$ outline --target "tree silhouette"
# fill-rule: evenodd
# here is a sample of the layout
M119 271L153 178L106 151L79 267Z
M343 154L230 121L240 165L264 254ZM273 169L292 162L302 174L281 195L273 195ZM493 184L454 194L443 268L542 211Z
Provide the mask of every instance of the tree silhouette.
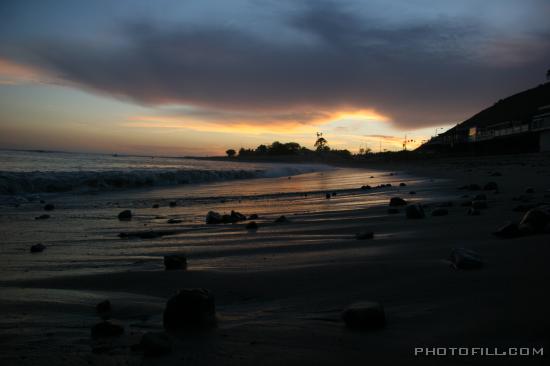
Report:
M226 155L227 154L229 158L231 158L235 156L236 152L234 149L229 149L226 151Z
M318 152L331 150L330 149L330 148L326 139L322 137L322 133L318 132L317 133L317 139L314 145L314 146Z

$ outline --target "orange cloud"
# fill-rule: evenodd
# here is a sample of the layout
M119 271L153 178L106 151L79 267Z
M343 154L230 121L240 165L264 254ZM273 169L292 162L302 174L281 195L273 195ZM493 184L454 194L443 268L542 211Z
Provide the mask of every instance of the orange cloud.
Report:
M241 114L217 112L212 115L185 116L146 115L129 117L127 122L122 125L127 127L167 129L187 129L204 132L217 132L247 134L278 133L283 134L310 133L312 127L325 125L332 122L346 120L377 122L386 122L390 120L388 117L369 109L359 110L323 111L314 113L308 112L296 112L288 114L277 114L253 113Z
M39 83L50 82L54 80L52 76L37 68L17 63L4 58L0 58L0 85L15 85L29 83Z

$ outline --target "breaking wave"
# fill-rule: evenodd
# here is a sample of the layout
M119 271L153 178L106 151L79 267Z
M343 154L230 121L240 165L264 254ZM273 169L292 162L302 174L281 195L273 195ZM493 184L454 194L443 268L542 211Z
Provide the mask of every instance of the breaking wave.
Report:
M171 186L185 184L192 184L230 180L287 176L322 170L321 166L306 165L302 166L289 166L275 167L264 170L259 169L253 170L201 170L151 169L120 171L89 171L43 172L39 171L29 172L12 172L0 171L0 194L14 194L37 193L108 191L115 190L161 186Z

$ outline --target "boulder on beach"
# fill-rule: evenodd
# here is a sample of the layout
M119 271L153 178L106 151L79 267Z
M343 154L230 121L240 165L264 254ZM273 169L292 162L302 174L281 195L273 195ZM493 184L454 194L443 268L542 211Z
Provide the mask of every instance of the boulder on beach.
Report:
M414 195L417 193L414 191L410 191L409 193L410 195Z
M125 211L121 211L118 215L118 219L121 220L131 220L132 218L132 212L129 210L123 210Z
M484 200L473 200L471 204L471 207L475 209L487 209L488 207L487 202Z
M484 185L484 190L488 191L493 190L498 190L498 184L495 182L489 182Z
M154 357L161 356L167 354L171 352L173 347L172 341L168 334L161 332L148 332L142 335L139 345L136 349L143 351L144 357Z
M159 204L154 204L153 203L152 208L156 208L154 209L159 208Z
M250 221L252 222L247 223L245 227L248 230L257 230L258 228L258 224L254 221Z
M436 209L432 211L431 215L434 216L444 216L448 215L449 211L447 209L443 208L436 208Z
M251 214L248 218L248 220L256 220L260 217L256 214Z
M55 208L56 207L52 204L47 204L43 206L43 209L46 211L53 211Z
M477 269L481 268L485 264L483 260L479 254L471 250L464 248L456 248L453 249L449 258L454 268L459 269Z
M330 199L331 198L331 194L330 193L326 193L326 199Z
M173 207L172 208L177 206L177 202L176 201L173 201L169 202L169 207Z
M96 305L96 311L100 317L104 320L108 320L111 316L112 308L111 303L109 300L105 300L103 301L102 301Z
M218 224L222 223L222 216L217 212L213 211L209 211L206 216L206 224Z
M390 199L389 206L406 206L407 204L407 202L403 199L399 197L393 197Z
M534 194L535 192L535 191L532 187L528 187L527 189L526 187L525 193L528 194Z
M419 204L414 204L406 207L406 217L409 219L420 219L425 217L425 214L423 209L421 205Z
M30 252L33 253L38 253L44 251L46 248L46 246L40 243L36 244L35 244L30 247Z
M403 182L398 185L401 187L405 187L406 185L407 184Z
M376 302L360 302L351 305L343 311L342 318L348 328L365 330L374 329L378 329L384 327L386 323L385 313L382 305Z
M51 216L47 214L44 214L40 215L36 217L35 216L35 220L43 220L51 218L49 217Z
M506 239L511 238L515 238L521 235L521 233L517 224L513 223L507 223L496 230L493 234L494 235L500 238L504 238Z
M165 270L183 270L187 269L187 259L185 255L177 254L171 254L173 255L168 255L164 256L164 262Z
M534 233L539 233L544 232L546 228L550 223L550 215L549 211L544 209L544 207L532 209L526 212L519 224L519 230L527 234Z
M287 216L282 215L281 216L277 218L274 222L277 223L286 223L291 221L285 217Z
M192 330L208 328L212 327L216 325L216 319L215 302L214 297L209 290L202 288L188 288L180 290L177 294L170 298L166 304L163 316L163 324L165 329L170 330Z
M99 323L98 323L91 328L91 334L92 338L97 338L112 337L119 336L124 334L124 327L118 324L113 323L109 321L104 321Z
M167 221L168 224L173 224L182 223L182 220L180 219L172 218L168 220Z
M387 213L390 214L398 214L400 212L399 209L390 207L389 209L388 207Z
M363 185L362 187L361 185L361 190L369 190L373 188L369 185Z
M372 231L364 230L356 234L355 237L358 240L363 240L372 239L374 238L374 234Z

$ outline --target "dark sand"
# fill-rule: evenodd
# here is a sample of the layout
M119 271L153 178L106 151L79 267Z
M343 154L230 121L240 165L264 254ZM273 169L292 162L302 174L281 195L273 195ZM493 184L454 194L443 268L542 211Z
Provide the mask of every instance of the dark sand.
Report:
M407 186L398 195L434 205L448 196L455 203L446 217L431 217L429 210L425 219L408 221L402 212L396 215L387 215L387 196L397 195L393 191L384 196L384 203L291 215L292 223L280 225L259 221L261 227L256 234L245 233L244 223L203 229L221 241L213 256L224 257L219 269L215 264L193 267L193 255L189 257L190 267L187 272L165 272L159 259L152 268L90 274L13 279L1 282L0 311L2 315L0 334L0 362L4 365L156 365L184 364L189 365L391 365L408 364L431 365L510 365L547 364L550 351L550 296L547 288L550 278L550 234L503 240L490 234L507 221L520 219L523 214L512 209L522 203L512 200L531 186L536 191L527 199L532 202L550 202L550 159L546 156L530 156L449 160L425 166L391 166L391 170L404 170L418 176L449 179L432 183L428 180L413 187L419 195L409 196ZM130 349L145 331L162 331L162 310L167 299L177 290L186 287L206 287L215 294L219 321L217 329L199 334L173 335L175 349L171 354L157 358L146 358ZM414 347L544 347L545 355L532 357L414 357ZM388 323L384 329L375 331L353 331L346 328L340 318L341 311L349 304L363 300L380 302L384 305ZM115 309L114 319L125 325L126 335L110 340L92 341L89 328L98 321L93 306L104 298L110 299ZM468 271L452 269L446 259L454 247L466 247L480 253L488 263L483 269ZM468 216L460 196L487 193L489 207L479 216ZM499 183L500 193L463 191L455 188L468 183L486 184L489 180ZM363 229L375 231L373 240L355 240L354 234ZM242 265L243 256L251 262L249 266ZM499 177L490 177L495 170L503 174ZM239 264L231 267L232 255Z

